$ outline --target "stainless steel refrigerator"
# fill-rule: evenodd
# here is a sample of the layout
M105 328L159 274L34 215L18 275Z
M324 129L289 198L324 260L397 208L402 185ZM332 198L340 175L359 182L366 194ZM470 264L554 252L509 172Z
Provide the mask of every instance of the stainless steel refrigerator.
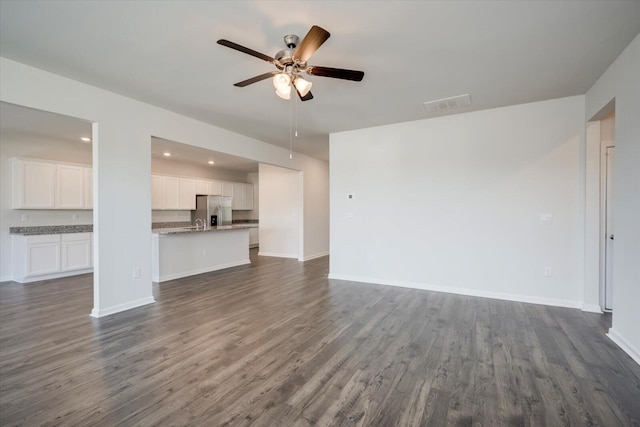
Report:
M207 227L228 226L232 225L232 209L231 196L201 195L196 197L196 210L192 212L192 224L199 218L203 220Z

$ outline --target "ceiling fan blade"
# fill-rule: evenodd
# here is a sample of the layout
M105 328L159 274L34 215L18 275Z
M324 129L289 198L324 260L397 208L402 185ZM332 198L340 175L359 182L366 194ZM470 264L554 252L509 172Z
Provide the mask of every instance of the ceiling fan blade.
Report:
M310 91L304 96L302 96L296 87L296 91L301 101L307 101L313 99L313 96L311 92Z
M330 37L330 33L318 26L314 25L300 43L297 47L293 55L293 58L302 62L306 62L321 45Z
M234 86L239 87L244 87L249 85L269 78L274 76L273 75L277 72L268 72L240 82L234 84Z
M224 39L221 39L216 42L219 44L230 48L250 55L271 63L275 62L274 58L261 53L256 51L240 45Z
M360 71L344 69L316 66L309 66L306 71L309 75L335 78L356 81L361 81L364 76L364 72Z

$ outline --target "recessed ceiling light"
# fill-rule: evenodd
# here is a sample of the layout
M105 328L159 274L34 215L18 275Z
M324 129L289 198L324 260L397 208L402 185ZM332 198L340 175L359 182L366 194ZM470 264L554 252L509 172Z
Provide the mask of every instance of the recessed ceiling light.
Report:
M80 139L85 142L91 142L91 138L85 137L81 137Z
M171 153L169 152L164 152L163 155L167 157L171 156Z
M208 161L208 164L212 165L216 163L213 161Z

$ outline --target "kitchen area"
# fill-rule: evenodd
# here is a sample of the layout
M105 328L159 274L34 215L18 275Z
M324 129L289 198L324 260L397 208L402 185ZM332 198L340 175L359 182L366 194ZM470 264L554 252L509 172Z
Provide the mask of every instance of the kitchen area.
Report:
M80 120L3 103L0 148L2 168L2 192L1 207L2 237L0 282L9 280L25 283L93 272L93 186L91 123ZM159 282L249 263L249 249L259 246L259 175L257 162L158 138L152 137L151 174L150 178L153 264L151 268L153 281ZM224 201L219 212L211 213L204 210L200 218L196 217L197 197ZM141 271L134 268L133 277Z
M259 247L258 174L258 163L158 138L152 138L152 175L151 179L152 199L152 281L161 282L250 263L249 248ZM226 165L225 170L219 167L220 162Z

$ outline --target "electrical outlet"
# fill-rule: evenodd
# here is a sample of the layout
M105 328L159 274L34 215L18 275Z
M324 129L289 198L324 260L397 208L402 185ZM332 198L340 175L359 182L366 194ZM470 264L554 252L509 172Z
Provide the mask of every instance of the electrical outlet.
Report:
M550 267L545 267L544 272L544 276L547 277L551 277L552 275L552 268Z
M207 249L203 249L202 251L202 255L205 256L207 255Z
M25 213L22 213L21 216L21 221L23 222L28 221L29 217L29 215Z
M133 272L133 278L140 278L141 276L141 271L140 267L134 267Z
M76 213L72 214L72 220L78 220L78 215L79 214Z

